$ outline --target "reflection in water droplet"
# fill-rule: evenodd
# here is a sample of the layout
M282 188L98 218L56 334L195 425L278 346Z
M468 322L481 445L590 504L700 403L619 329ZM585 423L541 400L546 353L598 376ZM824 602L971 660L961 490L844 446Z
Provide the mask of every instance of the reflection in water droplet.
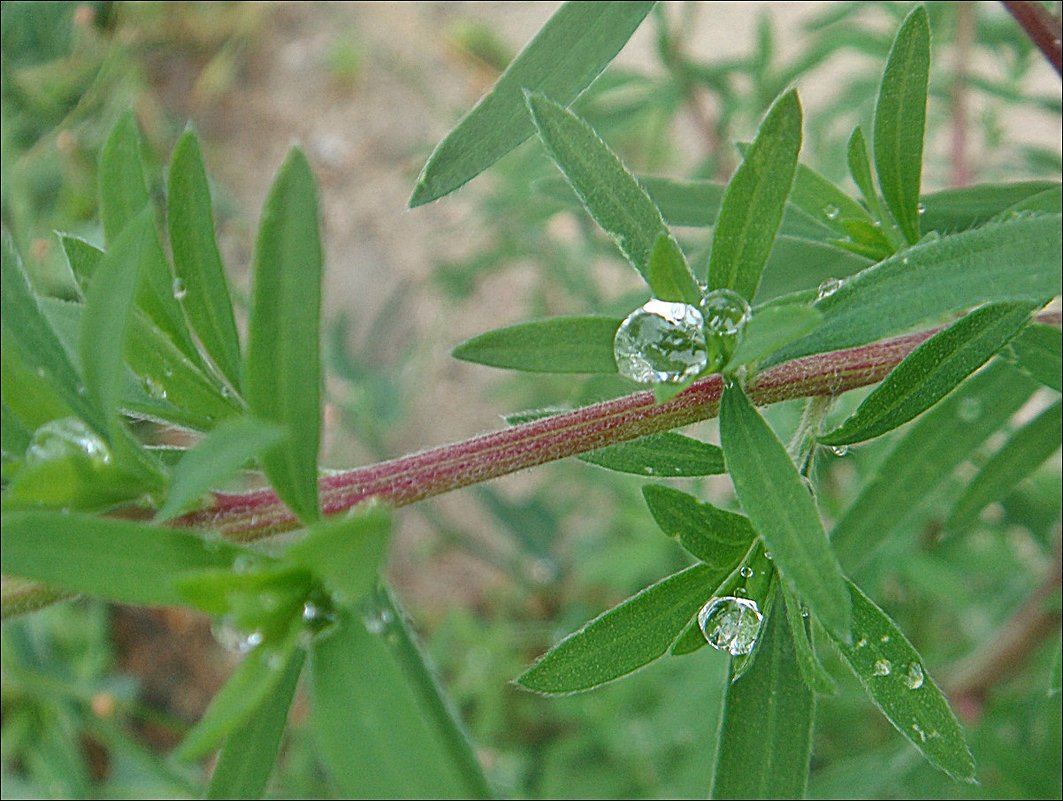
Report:
M892 665L890 661L885 659L879 659L873 664L872 671L873 675L881 677L890 675L892 669Z
M717 289L706 294L699 305L699 309L704 320L706 331L711 335L734 336L740 333L751 317L751 308L744 298L735 292L725 289Z
M926 210L925 204L920 201L917 205L917 214L921 215L925 214Z
M176 300L181 301L187 296L187 289L182 279L180 278L174 278L172 284L172 292L173 296Z
M52 420L43 424L35 431L25 452L25 465L31 466L64 459L78 458L87 460L93 468L101 468L111 462L111 453L104 441L81 420L71 417Z
M737 656L750 653L756 642L763 618L756 603L752 600L728 596L711 598L698 613L698 623L708 643L718 650Z
M906 674L903 678L904 682L909 689L913 690L918 689L923 685L925 676L923 669L918 663L913 662L909 666Z
M696 308L687 304L667 302L654 299L633 312L623 321L614 338L614 355L619 373L639 383L680 383L702 371L708 362L702 316Z
M957 413L960 419L964 422L972 423L978 420L982 412L982 403L978 398L972 397L962 399L957 408Z
M821 301L837 292L846 282L841 279L833 278L825 281L820 284L817 290L817 295L816 300Z
M845 457L849 452L849 447L843 445L839 446L835 445L836 446L829 446L833 454L838 457Z
M829 205L825 206L823 210L824 216L829 220L836 220L839 216L841 212L840 208L830 203Z
M754 572L753 568L749 566L742 566L739 571L740 575L745 578L749 578L753 576Z

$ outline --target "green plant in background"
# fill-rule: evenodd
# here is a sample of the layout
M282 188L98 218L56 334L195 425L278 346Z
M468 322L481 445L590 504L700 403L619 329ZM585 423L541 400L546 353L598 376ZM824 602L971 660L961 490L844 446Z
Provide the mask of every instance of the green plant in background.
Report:
M723 706L715 740L690 746L716 798L804 795L812 768L824 779L815 794L881 792L843 758L849 674L914 750L891 751L896 762L918 752L946 778L937 793L960 794L979 776L967 739L924 658L877 601L884 563L925 561L913 536L925 505L943 506L947 549L971 536L985 507L1004 498L1009 525L1024 526L1048 560L1058 524L1058 492L1045 504L1010 492L1057 450L1060 433L1058 312L1038 312L1060 293L1060 186L1048 180L922 192L932 23L922 6L907 13L889 49L870 128L853 128L844 152L857 199L799 161L805 124L798 94L765 54L753 67L771 104L727 183L636 178L595 128L569 107L601 73L652 9L653 3L566 3L433 153L416 184L411 206L452 193L533 136L565 179L542 187L564 204L580 203L648 286L624 308L546 318L488 332L457 347L459 359L537 373L599 374L652 388L567 412L517 414L510 429L368 467L319 476L321 251L315 181L306 158L294 148L276 176L257 234L247 339L241 343L214 234L212 202L197 138L187 131L171 156L164 226L146 182L140 137L131 115L117 121L102 151L99 173L104 250L72 235L60 238L78 292L74 302L37 294L10 237L3 246L4 617L36 609L72 592L131 604L187 606L209 614L244 659L159 774L175 792L197 791L185 764L219 750L206 793L212 797L261 795L269 781L301 673L308 674L310 730L331 782L343 795L487 796L491 788L460 724L424 662L401 607L382 578L393 508L569 455L621 473L664 479L728 474L742 513L659 482L641 489L651 517L687 554L680 567L562 639L516 680L529 691L556 696L597 688L663 658L668 675L718 681ZM886 442L825 523L819 505L833 503L826 455L887 435L915 420ZM1053 702L1037 712L1027 751L1058 755L1058 655ZM807 398L786 445L757 406ZM531 541L531 512L482 489L483 504ZM679 101L699 74L663 32L659 50L676 71ZM235 472L249 466L261 469L272 488L245 493L222 491ZM721 448L670 430L719 415ZM160 425L195 433L196 446L177 450L156 438ZM1058 771L1025 779L1020 795L1058 791ZM1009 750L975 743L992 757L985 787L996 787ZM817 709L828 722L827 756L811 761ZM949 690L961 702L977 694L979 663ZM973 454L981 469L966 483L949 478ZM670 226L712 227L691 247ZM1022 406L1037 413L1015 428L1010 421ZM876 384L856 405L845 393ZM663 726L690 715L680 704ZM986 441L1005 440L986 458Z

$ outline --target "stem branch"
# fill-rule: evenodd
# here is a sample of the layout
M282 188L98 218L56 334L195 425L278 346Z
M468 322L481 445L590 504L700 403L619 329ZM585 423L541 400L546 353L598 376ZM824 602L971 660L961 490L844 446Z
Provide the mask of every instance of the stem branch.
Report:
M1063 77L1063 45L1061 45L1061 22L1039 3L1026 0L1003 0L1003 5L1025 31L1033 43L1037 46L1059 74Z

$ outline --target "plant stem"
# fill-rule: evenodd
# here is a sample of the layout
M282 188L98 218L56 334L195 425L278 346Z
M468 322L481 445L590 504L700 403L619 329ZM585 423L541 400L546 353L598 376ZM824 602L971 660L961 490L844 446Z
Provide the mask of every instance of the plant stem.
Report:
M1003 0L1003 5L1025 31L1033 43L1037 46L1059 74L1063 77L1063 44L1061 44L1061 22L1039 3L1021 0Z
M319 484L322 509L327 516L340 513L371 497L399 507L527 468L716 417L722 389L722 376L715 375L699 380L670 401L657 405L652 391L641 392L418 453L324 477ZM746 388L750 399L759 406L795 398L834 395L880 381L912 350L939 330L935 328L867 345L806 357L772 367L755 376ZM177 519L171 525L217 532L234 540L249 541L300 527L298 521L270 489L241 494L218 493L210 506ZM1038 320L1059 326L1060 312L1046 312Z

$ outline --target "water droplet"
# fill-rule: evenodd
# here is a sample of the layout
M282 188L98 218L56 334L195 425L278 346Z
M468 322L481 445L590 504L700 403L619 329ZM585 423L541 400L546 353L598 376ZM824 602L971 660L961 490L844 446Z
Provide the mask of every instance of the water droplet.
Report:
M842 445L836 445L834 446L830 446L830 449L835 456L840 457L845 457L849 452L848 446Z
M764 558L769 561L773 561L773 557L771 553L765 550L764 554Z
M857 649L861 649L867 646L868 642L866 638L862 638L856 642L855 646Z
M383 634L389 629L394 620L394 616L390 610L386 608L379 608L374 606L363 609L362 621L366 628L370 633L378 635Z
M223 397L227 399L230 399L234 397L234 393L232 389L225 385L222 385L220 390Z
M220 622L216 622L212 627L212 633L219 643L229 651L239 654L246 654L261 644L264 638L262 632L256 630L249 632L239 629L229 618L223 618Z
M801 617L806 619L809 617L810 613L807 607L802 606L800 611Z
M334 628L339 618L336 612L327 601L306 600L303 607L302 618L306 627L313 636L319 637Z
M698 613L698 623L708 643L718 650L737 656L750 653L756 642L763 618L756 603L751 600L729 596L711 598Z
M836 220L839 216L841 212L840 208L832 203L824 207L823 212L824 216L829 220Z
M708 363L702 315L695 307L686 304L667 302L653 299L630 314L619 327L614 339L614 354L619 372L624 376L640 383L680 383L700 373Z
M25 452L25 461L27 466L37 465L49 462L74 458L85 460L94 468L101 468L111 462L111 453L105 442L79 418L70 417L50 421L42 425L35 431Z
M831 278L821 283L818 288L816 300L821 301L837 292L845 283L844 279Z
M740 575L745 578L749 578L754 575L754 571L752 567L748 566L742 566L739 571Z
M911 727L913 731L920 739L920 741L925 743L927 741L928 737L927 733L917 724L913 723Z
M874 676L882 677L890 675L892 669L892 665L890 661L885 659L879 659L874 662L872 669L872 672Z
M745 299L733 291L725 289L718 289L706 294L700 303L699 308L708 334L727 337L737 336L748 322L751 316L751 309Z
M925 214L926 210L926 206L920 201L917 205L917 214L921 215Z
M182 279L178 277L173 279L172 286L172 293L175 300L182 301L187 295L187 288Z
M145 376L142 380L143 385L145 390L149 396L156 400L165 400L167 397L167 392L164 385L160 382L149 376Z
M880 638L880 642L884 644L890 642L891 639L889 635L882 635Z
M923 669L918 663L914 662L909 665L906 674L903 679L905 684L909 689L914 690L918 689L923 685L925 676Z
M957 408L957 413L960 419L964 422L972 423L978 420L982 412L982 403L978 398L972 397L962 399Z

